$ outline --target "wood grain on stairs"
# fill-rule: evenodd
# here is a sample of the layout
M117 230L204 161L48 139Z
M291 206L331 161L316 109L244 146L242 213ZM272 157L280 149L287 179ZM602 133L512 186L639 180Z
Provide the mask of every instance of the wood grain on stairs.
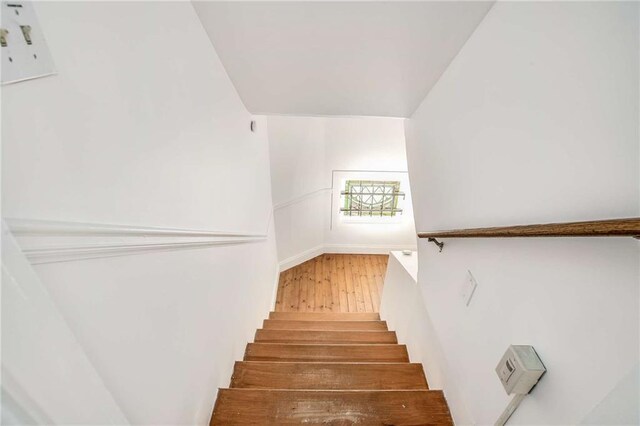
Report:
M337 345L333 344L293 344L271 343L249 343L246 348L244 360L249 361L283 361L306 362L410 362L405 345L391 344L368 345L358 344L354 345L346 344Z
M380 317L378 313L361 312L355 313L339 313L317 312L270 312L269 319L303 320L320 321L318 320L333 321L347 320L352 321L356 320L361 321L380 320Z
M386 321L377 321L373 320L365 321L351 321L347 320L337 321L324 321L320 320L316 321L304 320L274 320L268 319L263 321L263 329L294 330L340 330L344 331L351 330L386 331L388 330Z
M292 425L296 424L315 425L346 425L351 424L374 425L453 425L445 399L441 391L421 390L369 390L331 391L244 389L220 389L211 424L216 425Z
M255 342L247 345L243 361L236 362L229 389L220 389L211 419L210 425L351 425L453 425L452 420L443 392L429 389L422 365L409 362L406 345L398 344L395 332L387 330L387 324L375 313L272 312L263 323L263 328L256 331Z
M255 342L282 343L324 343L375 344L382 344L397 343L397 338L395 332L391 331L337 331L331 330L327 331L319 330L287 330L257 329L255 336Z
M427 390L428 386L421 364L409 363L319 363L297 362L236 362L230 388L279 389L314 389L337 390Z

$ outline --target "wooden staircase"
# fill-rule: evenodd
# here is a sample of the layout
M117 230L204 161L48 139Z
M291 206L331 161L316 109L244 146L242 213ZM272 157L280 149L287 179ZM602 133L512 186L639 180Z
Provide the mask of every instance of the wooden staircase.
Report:
M219 390L210 425L289 425L294 424L317 425L453 425L447 404L441 390L429 390L421 364L410 363L405 345L398 344L395 332L388 331L386 321L381 321L378 313L271 312L262 329L257 330L254 343L247 344L244 360L236 363L229 388Z

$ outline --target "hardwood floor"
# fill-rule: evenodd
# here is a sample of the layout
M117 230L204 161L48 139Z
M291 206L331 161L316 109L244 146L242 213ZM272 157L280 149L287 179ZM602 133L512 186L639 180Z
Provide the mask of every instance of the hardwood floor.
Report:
M324 254L285 271L280 274L278 291L275 310L279 312L378 312L379 306L388 259L388 255Z

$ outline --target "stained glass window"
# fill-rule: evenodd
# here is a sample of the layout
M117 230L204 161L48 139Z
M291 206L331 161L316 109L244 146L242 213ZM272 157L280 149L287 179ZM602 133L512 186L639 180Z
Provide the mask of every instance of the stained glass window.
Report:
M400 189L400 181L394 181L354 180L346 180L345 191L341 191L344 203L340 210L344 216L393 217L402 213L402 209L398 207L398 203L400 196L404 200L405 194Z

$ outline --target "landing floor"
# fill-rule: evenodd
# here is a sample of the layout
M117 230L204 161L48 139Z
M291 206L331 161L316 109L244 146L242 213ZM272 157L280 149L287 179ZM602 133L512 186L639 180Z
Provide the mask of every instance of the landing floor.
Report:
M295 267L288 269L280 274L275 311L315 312L378 312L380 300L389 255L324 254Z

